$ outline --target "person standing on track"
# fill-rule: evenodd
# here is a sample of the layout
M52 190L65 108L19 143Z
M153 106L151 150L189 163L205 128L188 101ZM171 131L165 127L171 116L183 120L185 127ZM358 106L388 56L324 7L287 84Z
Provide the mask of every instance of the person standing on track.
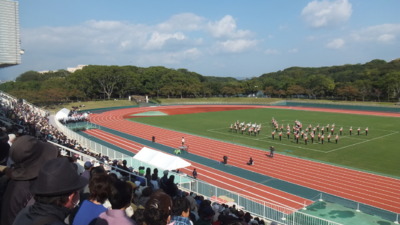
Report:
M247 164L249 165L253 165L254 163L253 159L252 158L251 156Z
M223 164L227 164L228 157L226 155L224 156L223 157Z
M275 149L274 146L270 146L270 152L269 157L273 158L274 153Z
M196 168L194 168L192 174L193 178L196 179L197 179L197 172Z
M182 146L186 145L185 144L185 138L183 136L181 140Z

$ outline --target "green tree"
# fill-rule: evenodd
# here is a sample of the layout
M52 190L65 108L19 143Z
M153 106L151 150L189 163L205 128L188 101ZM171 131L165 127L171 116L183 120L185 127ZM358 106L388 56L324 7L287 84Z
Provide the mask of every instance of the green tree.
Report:
M369 96L371 93L372 85L370 80L357 80L355 83L355 85L359 91L360 96L361 94L362 101L365 101L365 97Z
M400 101L400 71L395 71L397 72L391 72L385 75L384 80L385 78L385 83L387 84L388 92L388 97L392 97L397 99L397 101Z
M35 81L39 81L43 80L44 76L41 74L35 71L27 71L16 78L16 81L19 82Z
M302 86L298 85L290 85L287 90L286 93L289 95L295 95L299 96L297 95L302 95L306 93L306 91Z
M334 81L330 78L326 76L319 74L317 75L312 75L306 80L305 85L308 94L309 94L315 98L319 96L323 97L324 96L333 92L335 85Z

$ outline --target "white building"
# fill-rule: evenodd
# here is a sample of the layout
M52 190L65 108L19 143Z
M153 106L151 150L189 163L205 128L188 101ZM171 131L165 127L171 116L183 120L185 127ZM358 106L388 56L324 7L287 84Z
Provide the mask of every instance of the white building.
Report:
M23 53L20 46L19 16L18 3L17 1L7 0L0 0L0 68L8 66L16 65L21 63L21 54Z
M88 65L79 65L76 67L69 67L68 66L67 71L72 73L76 71L77 70L79 70Z

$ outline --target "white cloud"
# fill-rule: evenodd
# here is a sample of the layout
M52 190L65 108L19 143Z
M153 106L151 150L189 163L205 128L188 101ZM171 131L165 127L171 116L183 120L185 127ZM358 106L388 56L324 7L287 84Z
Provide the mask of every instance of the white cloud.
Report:
M158 25L157 26L158 29L165 31L174 31L178 30L182 31L192 31L204 29L205 25L205 19L192 13L183 13L181 14L173 15L170 19Z
M190 49L186 49L182 51L172 52L165 52L149 53L145 53L139 57L136 57L135 62L136 62L142 65L149 65L147 66L164 64L169 65L174 65L182 63L183 61L194 60L202 56L202 52L198 49L196 48L192 48Z
M377 40L380 42L387 43L392 41L395 40L396 36L392 34L383 34L379 36Z
M280 54L280 52L278 50L274 49L267 49L263 52L268 55L273 55Z
M296 48L291 48L293 49L289 49L288 52L291 53L297 53L299 50Z
M336 26L345 22L349 19L352 13L352 5L346 0L339 0L331 1L325 0L319 1L315 0L309 3L302 11L301 15L308 25L315 28L328 27L332 26Z
M371 26L361 30L353 32L351 36L355 41L362 42L369 42L384 43L388 44L393 43L398 40L399 35L400 37L400 24L383 24L381 25Z
M229 15L225 15L221 20L214 22L209 22L208 25L208 29L212 36L216 37L217 38L227 38L231 39L248 37L251 36L251 32L247 30L238 30L237 27L235 19L231 16Z
M256 46L257 45L257 41L253 40L239 39L235 40L229 40L217 43L217 50L224 52L237 53L243 52L248 50Z
M211 21L191 13L176 14L160 24L140 24L123 21L90 20L77 25L60 27L40 27L23 29L21 34L22 48L26 50L24 57L24 66L30 69L39 70L59 69L81 64L94 64L117 65L132 64L140 66L162 65L167 64L173 67L184 67L184 63L193 63L197 65L202 56L206 61L215 54L222 53L239 54L254 48L260 41L251 38L252 34L249 30L242 30L238 28L234 19L230 16L226 16L218 21Z
M345 42L343 39L339 38L333 40L328 43L327 44L326 46L327 48L336 49L342 48L344 46Z
M148 41L144 47L144 49L151 49L149 50L156 49L161 49L165 44L168 40L177 40L179 41L184 40L186 39L185 35L179 32L171 34L165 33L153 32L155 33L152 33L151 37Z

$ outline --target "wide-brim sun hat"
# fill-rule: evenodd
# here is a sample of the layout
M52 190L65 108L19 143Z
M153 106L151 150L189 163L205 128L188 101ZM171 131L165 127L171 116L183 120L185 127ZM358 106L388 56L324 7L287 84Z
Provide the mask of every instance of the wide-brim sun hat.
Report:
M37 177L40 169L43 165L43 164L49 160L56 158L58 154L58 148L53 144L41 141L32 136L24 135L25 136L18 137L13 144L10 149L11 154L10 156L14 163L14 167L11 173L12 179L17 180L29 180L33 179Z
M81 176L79 176L76 170L68 159L64 157L60 157L46 162L40 170L37 178L32 184L30 189L32 194L39 195L52 196L56 196L71 193L77 191L81 189L88 184L88 180Z

